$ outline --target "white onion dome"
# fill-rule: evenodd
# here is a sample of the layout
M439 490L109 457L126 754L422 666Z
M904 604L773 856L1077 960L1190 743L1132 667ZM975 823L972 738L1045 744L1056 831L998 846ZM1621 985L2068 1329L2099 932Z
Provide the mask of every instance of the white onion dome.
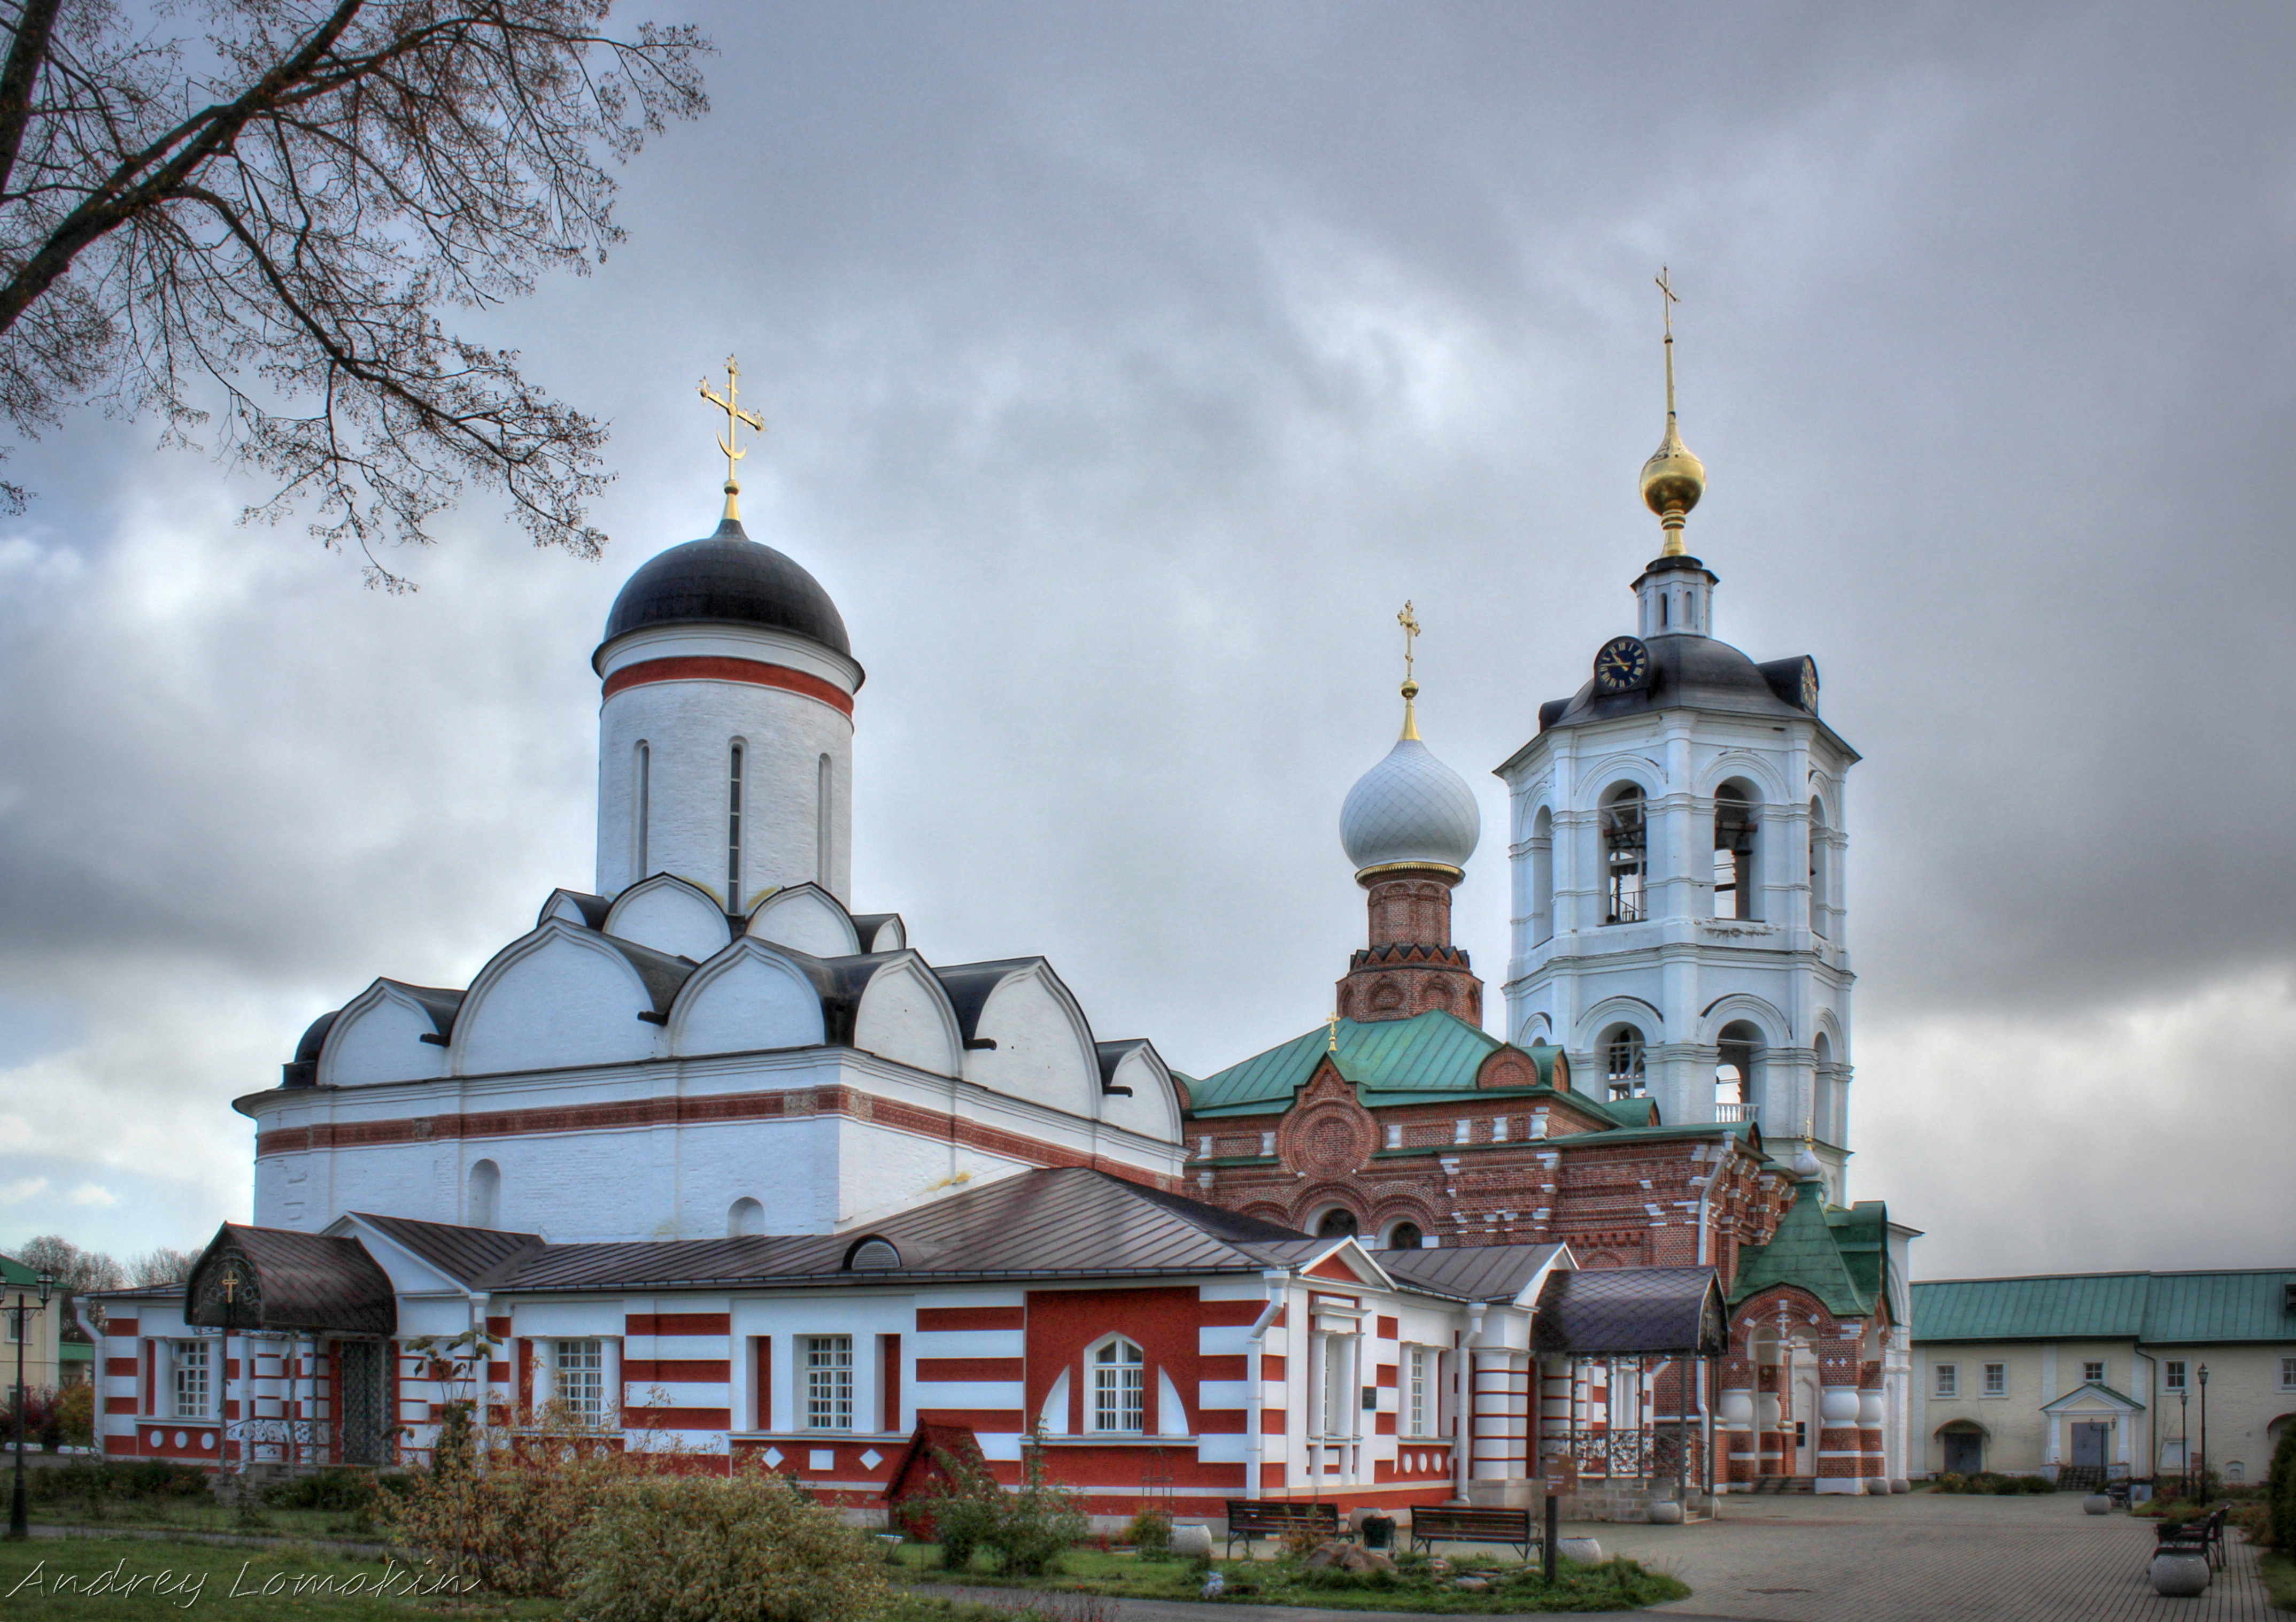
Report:
M1409 725L1386 757L1356 782L1344 802L1341 820L1342 846L1361 876L1373 870L1401 866L1431 866L1462 871L1480 840L1480 807L1463 777L1437 759Z

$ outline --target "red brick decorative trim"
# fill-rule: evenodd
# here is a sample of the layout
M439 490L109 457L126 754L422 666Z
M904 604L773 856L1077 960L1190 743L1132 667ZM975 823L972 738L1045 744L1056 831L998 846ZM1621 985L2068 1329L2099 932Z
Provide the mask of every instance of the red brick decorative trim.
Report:
M666 681L715 680L759 685L791 692L825 703L850 718L855 706L851 696L830 683L810 674L761 661L726 656L681 656L644 660L620 668L604 680L602 698L609 699L627 688Z
M730 1366L727 1359L671 1360L652 1359L624 1359L622 1378L630 1384L677 1383L695 1382L721 1383L730 1379Z
M915 1327L919 1332L1019 1330L1026 1327L1025 1307L918 1307L915 1315Z
M748 1119L843 1115L940 1142L952 1142L1040 1167L1085 1167L1165 1192L1177 1192L1177 1179L984 1125L961 1117L870 1094L854 1087L831 1086L699 1096L675 1095L591 1105L518 1110L275 1128L258 1135L257 1156L447 1139L513 1136Z
M1021 1358L932 1358L920 1357L916 1363L916 1378L919 1383L956 1381L1019 1381L1024 1378L1025 1360Z
M730 1314L626 1314L626 1333L634 1336L654 1335L723 1335L730 1332Z

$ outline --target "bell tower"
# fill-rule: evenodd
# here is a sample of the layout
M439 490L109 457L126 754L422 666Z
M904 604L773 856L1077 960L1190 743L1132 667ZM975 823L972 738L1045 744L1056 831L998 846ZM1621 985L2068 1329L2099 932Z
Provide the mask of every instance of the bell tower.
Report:
M1851 971L1844 897L1846 777L1859 756L1820 717L1817 666L1806 655L1759 663L1712 635L1716 577L1684 544L1686 516L1706 492L1705 469L1679 437L1675 399L1671 287L1661 272L1667 407L1663 441L1642 470L1639 493L1662 528L1661 553L1634 580L1637 628L1595 649L1589 678L1574 695L1540 706L1538 733L1496 770L1511 792L1512 932L1505 1034L1515 1044L1558 1043L1590 1090L1617 1100L1648 1096L1667 1123L1755 1120L1772 1151L1816 1155L1832 1202L1844 1203L1851 1094Z

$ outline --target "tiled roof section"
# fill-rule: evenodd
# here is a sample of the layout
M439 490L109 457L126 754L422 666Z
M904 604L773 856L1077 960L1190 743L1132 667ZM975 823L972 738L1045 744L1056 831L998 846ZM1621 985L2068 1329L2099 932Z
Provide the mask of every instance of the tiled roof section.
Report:
M1915 1339L1928 1341L2078 1338L2133 1340L2162 1345L2254 1341L2296 1342L2296 1314L2287 1311L2289 1288L2296 1283L2296 1268L2218 1272L2105 1274L1925 1282L1913 1285Z
M1663 1354L1719 1356L1724 1349L1726 1319L1718 1275L1704 1267L1628 1267L1564 1270L1551 1274L1540 1292L1533 1322L1533 1350L1539 1353L1586 1356Z
M1121 1276L1255 1271L1313 1249L1316 1243L1297 1232L1084 1168L1052 1168L1021 1174L888 1218L868 1229L837 1234L676 1241L551 1245L513 1260L487 1278L490 1288L588 1289L843 1281L867 1282L894 1277ZM861 1238L882 1237L898 1249L900 1267L857 1274L846 1271L846 1258Z
M1433 1010L1406 1020L1338 1021L1336 1064L1341 1074L1367 1094L1472 1091L1482 1060L1503 1043L1448 1013ZM1255 1113L1286 1109L1297 1090L1307 1083L1328 1051L1332 1028L1321 1025L1300 1036L1205 1078L1188 1081L1193 1113Z
M1485 1301L1513 1298L1560 1252L1561 1245L1544 1244L1467 1247L1379 1251L1374 1258L1397 1281L1466 1300Z
M541 1249L545 1243L539 1235L429 1222L365 1213L352 1213L354 1216L463 1285L472 1287L523 1254Z
M195 1264L181 1290L189 1321L209 1326L225 1325L225 1298L208 1281L226 1263L236 1258L254 1279L257 1300L253 1314L234 1318L236 1327L390 1334L396 1329L396 1297L389 1278L357 1239L226 1224Z
M2067 1338L2136 1339L2142 1334L2150 1276L2143 1272L1920 1282L1912 1285L1914 1338L1919 1341Z
M1734 1305L1766 1289L1780 1285L1797 1286L1815 1297L1829 1312L1846 1316L1861 1316L1874 1309L1876 1293L1858 1289L1824 1211L1819 1184L1805 1182L1767 1244L1742 1251L1729 1300Z

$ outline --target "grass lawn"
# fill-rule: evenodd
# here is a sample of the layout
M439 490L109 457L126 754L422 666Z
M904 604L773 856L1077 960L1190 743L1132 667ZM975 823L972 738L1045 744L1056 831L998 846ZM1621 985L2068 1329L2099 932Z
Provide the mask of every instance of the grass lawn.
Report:
M1418 1567L1392 1574L1308 1570L1288 1561L1247 1560L1214 1562L1226 1577L1226 1602L1466 1615L1629 1610L1689 1597L1690 1589L1677 1579L1619 1559L1595 1567L1563 1561L1552 1590L1545 1585L1538 1568L1472 1555L1455 1560L1450 1577L1437 1577ZM912 1544L899 1549L901 1567L915 1580L952 1585L976 1585L1144 1599L1198 1600L1206 1573L1185 1562L1078 1549L1062 1555L1057 1574L1034 1579L998 1577L980 1564L962 1573L940 1570L937 1547ZM1487 1593L1461 1592L1449 1580L1472 1572L1492 1582Z
M2275 1607L2296 1612L2296 1558L2287 1554L2267 1553L2260 1557L2259 1570Z
M275 1622L406 1622L423 1618L557 1618L562 1613L556 1605L441 1593L415 1598L407 1592L421 1573L376 1560L344 1560L288 1545L267 1549L244 1549L157 1540L90 1538L36 1538L23 1543L0 1542L0 1608L12 1622L146 1622L180 1611L226 1608L228 1614Z

